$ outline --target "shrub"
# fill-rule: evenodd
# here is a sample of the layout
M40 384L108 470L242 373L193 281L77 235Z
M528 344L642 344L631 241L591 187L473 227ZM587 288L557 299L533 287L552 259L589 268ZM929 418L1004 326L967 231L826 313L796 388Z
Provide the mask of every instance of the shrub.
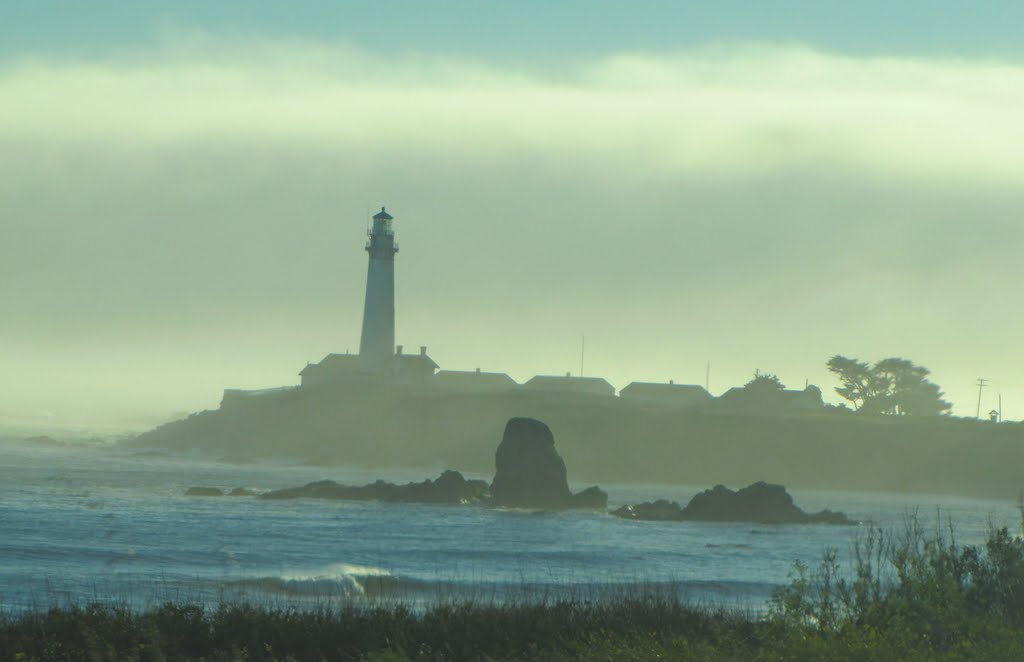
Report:
M804 564L795 564L791 582L773 594L769 613L773 621L785 627L811 629L824 636L835 637L857 632L882 633L890 640L946 653L967 644L991 643L993 635L1021 633L1024 622L1024 539L1011 535L1006 527L991 530L985 546L960 546L951 525L928 534L915 516L908 518L902 530L892 533L872 527L854 545L852 573L843 573L834 550L827 550L819 567L812 572Z

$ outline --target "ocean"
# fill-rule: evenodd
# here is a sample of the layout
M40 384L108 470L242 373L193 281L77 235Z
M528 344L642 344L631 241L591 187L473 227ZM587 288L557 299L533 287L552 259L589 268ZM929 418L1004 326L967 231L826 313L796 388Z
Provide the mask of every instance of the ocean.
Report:
M227 601L298 607L403 601L415 607L446 601L542 600L563 597L588 599L642 590L669 591L697 604L758 611L765 608L773 591L787 582L796 560L814 567L830 547L848 569L853 545L869 522L898 531L913 514L931 528L952 523L959 543L982 543L991 526L1021 527L1017 502L934 495L790 490L798 506L810 512L825 508L842 511L865 524L857 526L636 522L594 512L531 512L480 507L307 500L265 500L249 497L186 497L189 486L246 487L259 491L294 486L325 478L348 484L364 484L380 478L398 483L436 477L445 466L389 469L305 466L287 460L233 465L209 457L173 455L124 445L63 447L0 439L0 611L15 613L58 605L109 602L144 608L169 601L215 605ZM610 507L662 498L684 502L714 481L699 486L604 484Z

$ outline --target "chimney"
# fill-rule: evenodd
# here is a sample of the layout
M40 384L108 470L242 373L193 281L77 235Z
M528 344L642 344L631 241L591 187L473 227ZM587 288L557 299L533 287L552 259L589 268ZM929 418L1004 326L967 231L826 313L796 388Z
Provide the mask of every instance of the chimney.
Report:
M403 353L403 345L397 345L396 348L396 355L400 357Z
M426 356L427 348L427 346L420 346L420 356Z

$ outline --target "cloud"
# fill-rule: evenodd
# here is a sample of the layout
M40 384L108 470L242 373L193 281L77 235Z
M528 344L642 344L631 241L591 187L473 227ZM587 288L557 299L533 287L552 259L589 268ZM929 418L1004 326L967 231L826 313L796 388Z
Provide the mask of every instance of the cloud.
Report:
M360 251L365 210L380 200L396 211L399 238L399 336L411 345L427 341L446 366L502 368L522 377L574 367L579 331L588 332L588 362L618 383L660 377L696 381L711 357L722 388L759 368L827 384L822 364L835 351L872 358L901 353L932 368L949 392L986 365L986 377L1012 385L1013 330L1023 321L1005 298L1005 285L1024 277L1016 255L1024 212L1024 66L997 61L843 56L787 45L719 45L673 54L625 53L527 68L418 54L382 56L324 43L178 39L162 50L105 60L21 59L0 64L0 229L0 293L10 314L0 320L10 381L1 394L34 404L74 358L89 353L88 366L111 365L106 397L114 399L165 366L159 397L171 410L194 405L196 391L294 380L294 363L356 345L366 256ZM978 348L972 316L984 309L990 342ZM65 399L99 396L69 385Z
M112 148L172 148L188 142L308 144L363 149L381 146L476 153L551 150L579 158L643 158L646 173L761 171L791 164L840 163L886 175L963 178L984 182L1021 176L1019 153L1024 134L1019 118L1024 102L1024 67L1000 62L840 56L798 47L764 46L711 47L674 55L621 54L549 70L515 71L466 60L410 55L388 58L323 44L274 42L226 47L181 47L134 62L9 62L0 79L5 102L0 110L2 138L30 143L100 143Z

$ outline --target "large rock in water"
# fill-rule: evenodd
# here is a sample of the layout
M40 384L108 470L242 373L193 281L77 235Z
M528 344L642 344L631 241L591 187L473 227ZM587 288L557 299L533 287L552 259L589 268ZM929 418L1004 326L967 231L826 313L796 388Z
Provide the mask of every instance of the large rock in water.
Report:
M574 496L568 486L566 465L555 449L553 434L547 424L534 419L516 417L507 422L502 440L495 453L496 471L490 490L493 504L508 507L552 509L579 508L604 509L607 503L607 494L596 487L591 487Z
M721 484L694 496L685 508L680 508L676 502L659 501L621 507L612 514L629 519L664 521L696 521L751 522L769 524L800 523L855 524L845 514L826 510L815 513L807 513L795 505L783 486L760 481L737 491L730 490Z
M853 524L844 514L826 510L818 513L807 513L797 507L783 486L759 481L737 491L730 490L721 484L694 496L682 512L682 519L706 521L743 521L772 524L781 523L820 523Z

